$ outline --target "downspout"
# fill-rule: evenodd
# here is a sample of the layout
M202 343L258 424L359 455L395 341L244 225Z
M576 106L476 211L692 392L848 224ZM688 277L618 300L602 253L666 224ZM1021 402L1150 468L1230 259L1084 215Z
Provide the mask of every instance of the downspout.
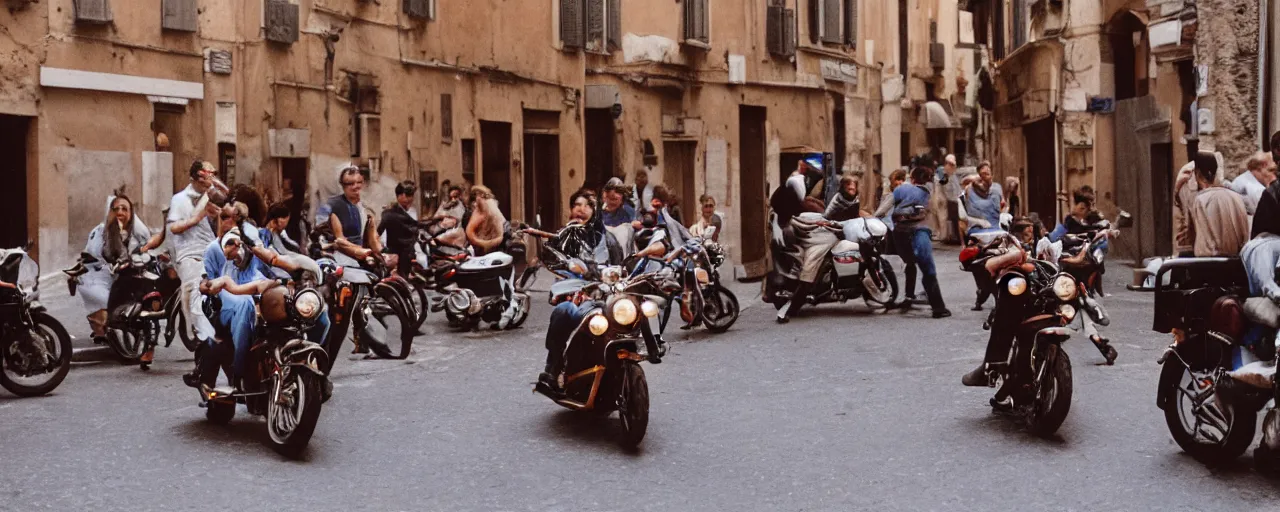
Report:
M1259 25L1258 88L1258 106L1256 120L1257 124L1256 147L1263 148L1268 128L1264 123L1266 117L1264 113L1269 109L1267 89L1267 61L1268 57L1269 7L1270 0L1260 0Z

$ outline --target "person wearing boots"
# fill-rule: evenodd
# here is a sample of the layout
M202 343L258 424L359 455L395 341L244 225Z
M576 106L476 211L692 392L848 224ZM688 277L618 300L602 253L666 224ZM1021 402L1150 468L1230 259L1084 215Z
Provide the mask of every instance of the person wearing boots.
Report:
M931 307L933 318L945 318L951 315L942 298L932 251L932 232L925 223L929 207L930 194L926 186L932 178L933 171L926 166L915 167L911 174L911 184L905 184L897 188L893 194L894 235L897 249L907 266L905 276L909 294L918 271L923 274L922 282ZM904 306L909 307L911 303L904 300Z
M813 222L801 220L799 215L806 211L804 204L808 191L821 177L821 172L810 163L800 160L796 169L788 179L771 197L771 206L777 214L779 225L788 227L798 247L800 268L796 279L797 283L791 299L778 311L776 322L786 324L808 299L808 293L818 276L824 256L838 241L837 237L825 228Z

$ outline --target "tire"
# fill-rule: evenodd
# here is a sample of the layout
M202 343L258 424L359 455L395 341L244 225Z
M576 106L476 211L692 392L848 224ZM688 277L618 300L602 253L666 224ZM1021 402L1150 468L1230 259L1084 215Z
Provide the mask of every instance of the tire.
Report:
M411 301L401 293L393 288L383 288L372 300L380 303L390 310L390 314L379 315L380 308L378 304L372 305L374 320L384 328L393 331L387 333L386 339L379 339L375 336L370 336L371 340L365 345L379 357L386 359L404 359L408 357L417 331L415 326L416 318ZM392 353L391 348L394 341L390 339L398 334L399 354ZM398 322L395 326L390 325L389 321ZM367 340L361 338L362 342Z
M519 310L509 324L507 329L514 329L520 327L528 318L531 307L531 299L525 292L518 292L515 294L515 298L519 303Z
M1228 416L1229 429L1226 435L1219 443L1209 443L1198 440L1195 433L1189 432L1183 420L1183 406L1190 400L1179 391L1184 377L1188 377L1187 368L1179 358L1171 357L1165 361L1160 380L1161 384L1172 387L1163 391L1169 393L1170 401L1164 408L1164 415L1167 427L1176 443L1189 455L1204 464L1212 466L1220 465L1236 459L1246 451L1254 438L1257 422L1256 411L1245 409L1232 409Z
M305 371L287 371L288 384L295 389L294 401L299 405L294 411L290 411L288 416L282 416L285 412L283 407L278 404L279 399L273 396L267 412L267 427L273 450L287 458L296 459L307 446L316 426L321 408L321 388L320 377ZM276 379L282 374L277 373Z
M649 395L646 378L643 370L639 364L628 360L622 367L622 384L619 391L618 404L619 419L622 427L622 432L618 442L626 449L635 449L642 442L647 430L649 415Z
M210 401L206 403L206 419L211 423L217 425L227 425L234 418L236 410L236 404L233 402L219 401Z
M704 302L702 310L703 322L709 332L716 333L726 332L736 321L740 314L740 308L738 300L734 294L726 288L719 284L714 284L706 288L704 295Z
M13 394L23 397L39 396L47 394L59 386L69 372L72 356L71 338L63 325L54 318L43 312L38 312L31 315L35 325L41 328L41 336L46 346L46 350L55 349L58 360L58 367L46 381L29 383L16 381L7 372L9 351L14 340L10 339L0 343L0 385Z
M879 260L879 280L885 281L889 294L887 301L883 302L872 297L870 292L864 290L864 302L870 307L874 309L879 308L886 308L891 305L896 303L899 292L899 284L892 266L887 259L881 257Z
M1050 343L1045 348L1045 371L1046 381L1040 383L1039 392L1044 395L1037 397L1029 428L1036 435L1042 437L1052 436L1064 422L1070 409L1073 389L1071 364L1068 355L1059 345ZM1049 385L1053 386L1046 390Z
M412 294L410 298L411 305L413 310L416 314L416 318L412 329L413 333L422 334L422 327L427 319L430 307L430 301L425 287L414 285L412 288Z

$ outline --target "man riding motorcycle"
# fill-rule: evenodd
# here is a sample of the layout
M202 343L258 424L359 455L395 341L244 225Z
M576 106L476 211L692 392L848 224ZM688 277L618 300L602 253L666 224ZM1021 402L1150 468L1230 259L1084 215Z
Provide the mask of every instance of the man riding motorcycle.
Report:
M775 237L780 234L785 242L791 261L780 261L774 262L780 274L795 278L797 282L790 301L779 310L776 319L777 323L787 323L807 300L809 288L817 279L824 255L839 241L833 233L812 223L799 220L798 216L806 211L805 199L808 191L821 177L820 171L802 159L787 181L776 190L770 199L771 207L777 216L777 223L782 232L775 233Z

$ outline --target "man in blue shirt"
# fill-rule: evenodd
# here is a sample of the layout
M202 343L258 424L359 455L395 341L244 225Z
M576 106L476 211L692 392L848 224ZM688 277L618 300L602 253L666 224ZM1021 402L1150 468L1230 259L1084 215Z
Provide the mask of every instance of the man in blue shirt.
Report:
M339 179L343 192L327 201L326 208L329 212L327 222L335 238L336 248L348 256L359 260L363 260L382 251L381 243L373 227L372 213L363 207L361 200L362 191L366 180L357 166L347 165L340 170Z
M929 300L934 318L945 318L951 316L944 303L939 286L932 250L932 232L924 223L929 206L930 193L925 186L932 179L932 172L929 168L921 166L914 169L911 174L912 184L899 186L893 193L894 208L893 212L895 244L906 265L905 271L907 298L903 304L909 306L916 278L917 266L923 274L922 282Z

